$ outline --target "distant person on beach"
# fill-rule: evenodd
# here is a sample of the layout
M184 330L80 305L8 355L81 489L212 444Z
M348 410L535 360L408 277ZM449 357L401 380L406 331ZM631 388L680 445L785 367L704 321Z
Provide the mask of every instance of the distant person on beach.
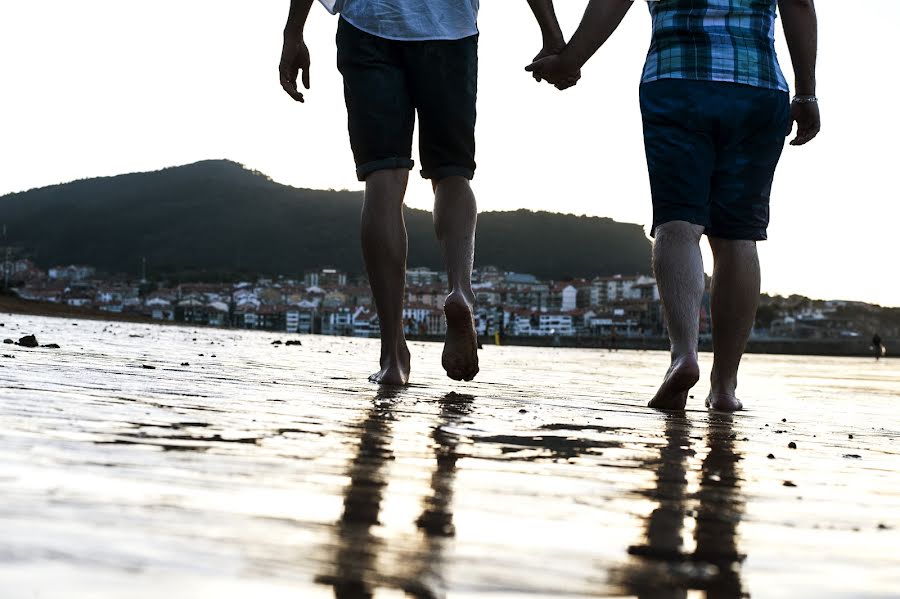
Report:
M884 355L885 351L881 337L877 333L873 336L872 343L872 347L876 357L876 360L878 360Z
M448 329L441 363L451 379L472 380L478 372L477 339L473 318L475 297L471 286L477 209L470 183L475 171L475 135L478 52L477 14L480 0L320 0L332 14L341 13L337 34L337 63L343 77L350 138L358 180L366 182L361 227L363 255L378 314L381 337L380 369L369 380L384 385L406 385L410 375L410 356L403 330L407 248L407 235L402 209L410 171L413 167L412 142L415 119L419 118L419 153L423 177L431 181L434 192L434 225L447 268L450 292L443 305ZM297 85L298 74L305 89L310 87L310 55L304 40L304 29L313 0L291 0L279 70L282 88L298 103L305 100ZM554 13L538 6L534 12L546 40L540 58L560 51L565 43Z
M760 288L760 273L756 242L766 239L769 219L769 198L775 169L794 120L799 130L791 145L801 146L818 135L820 120L816 91L817 19L813 0L661 0L648 2L654 31L641 83L640 98L653 206L653 262L671 342L671 366L649 406L662 409L684 409L689 391L699 380L698 351L700 305L704 291L704 272L699 243L705 232L714 255L711 303L714 359L707 407L731 412L743 408L736 395L738 368L755 318ZM574 76L616 29L632 5L632 0L590 0L579 28L561 53L535 61L526 68L535 77L565 89ZM792 101L775 52L776 3L780 12L795 72L795 94Z

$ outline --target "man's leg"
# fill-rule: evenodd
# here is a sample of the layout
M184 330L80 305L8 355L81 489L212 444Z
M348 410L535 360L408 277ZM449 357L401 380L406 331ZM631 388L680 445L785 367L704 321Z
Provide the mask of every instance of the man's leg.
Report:
M711 375L711 389L705 405L710 408L725 411L741 410L742 405L735 395L738 368L754 323L760 293L760 268L755 241L733 240L711 237L709 241L714 255L714 268L711 293L711 310L713 337L714 359Z
M756 242L767 239L770 196L775 172L784 146L785 133L791 123L789 95L785 92L745 86L718 86L709 96L728 111L720 114L718 133L720 141L710 195L710 224L706 232L714 256L714 268L711 293L711 313L714 359L711 375L711 388L705 404L710 408L723 411L739 411L743 406L735 395L739 365L754 323L760 293L760 271Z
M645 145L653 204L653 263L671 346L671 363L663 382L649 404L651 408L684 410L689 391L699 379L698 355L699 315L705 284L702 258L699 243L709 221L709 199L711 178L716 162L716 106L707 102L708 82L670 79L641 84L640 92Z
M656 227L656 239L653 248L653 266L659 289L671 345L671 365L660 388L648 405L654 409L684 409L689 391L699 379L698 350L699 326L699 315L705 284L702 256L700 252L699 243L704 227L683 221L671 221Z
M337 42L338 67L343 77L348 117L348 129L358 178L367 184L361 220L361 235L363 255L379 318L381 337L380 371L370 377L370 381L391 385L403 385L408 382L410 359L403 332L402 312L405 292L405 274L407 251L407 237L402 209L410 169L415 165L411 157L415 110L401 58L403 44L366 33L342 19L338 23Z
M475 172L475 134L477 87L477 35L457 40L435 40L407 46L405 57L410 89L419 118L419 146L423 177L432 181L435 194L434 215L435 232L441 246L448 275L450 293L443 304L448 330L441 362L449 377L455 380L472 380L478 372L477 338L473 320L474 295L471 286L477 214L475 198L469 183Z
M444 309L447 322L447 333L442 359L442 364L449 377L455 380L472 380L478 372L477 339L473 318L475 297L471 285L471 274L473 268L477 214L476 201L467 178L462 176L447 176L435 182L434 226L437 237L441 246L448 275L450 294L445 300Z
M361 221L361 238L364 259L379 318L381 338L381 370L369 377L371 381L388 385L404 385L408 382L410 370L410 357L403 331L403 306L405 298L405 283L407 251L407 233L402 210L409 174L409 169L387 169L374 172L366 178L366 188Z

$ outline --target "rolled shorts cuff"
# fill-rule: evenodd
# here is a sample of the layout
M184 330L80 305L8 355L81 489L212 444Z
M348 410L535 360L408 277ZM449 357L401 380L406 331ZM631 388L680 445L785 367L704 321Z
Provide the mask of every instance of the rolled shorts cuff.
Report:
M712 229L708 227L705 233L708 237L712 237L721 239L739 241L763 241L767 240L767 229L763 228L738 228L725 231Z
M466 167L447 165L430 169L421 169L421 176L426 179L437 181L450 176L460 176L472 181L474 177L474 170Z
M650 232L650 238L656 238L656 231L658 227L673 221L680 221L687 222L694 225L701 226L708 230L710 225L709 218L699 215L677 214L678 215L656 216L653 221Z
M359 181L364 181L372 173L380 170L399 169L411 169L416 165L412 159L404 157L391 157L368 162L356 167L357 175Z

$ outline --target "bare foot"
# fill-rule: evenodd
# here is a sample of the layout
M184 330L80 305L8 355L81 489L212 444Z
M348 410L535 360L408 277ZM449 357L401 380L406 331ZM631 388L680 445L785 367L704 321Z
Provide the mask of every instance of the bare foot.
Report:
M398 350L395 354L388 354L382 357L381 362L382 369L378 372L371 375L368 381L382 385L403 386L407 384L410 376L410 353L406 344L405 340L403 340Z
M731 412L740 411L743 407L741 401L732 393L723 393L711 391L707 398L705 403L707 408L718 411Z
M699 379L699 367L696 355L688 355L673 359L672 363L662 384L653 398L649 403L650 408L665 410L682 410L686 407L688 393Z
M446 339L442 357L442 365L450 379L470 381L479 373L477 350L477 336L474 325L472 305L461 293L453 292L447 298L444 305L444 310L447 322L447 328Z

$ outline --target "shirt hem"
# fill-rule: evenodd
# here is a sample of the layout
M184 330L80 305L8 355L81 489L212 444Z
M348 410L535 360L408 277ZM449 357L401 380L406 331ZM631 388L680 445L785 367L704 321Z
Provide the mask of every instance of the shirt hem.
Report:
M477 26L475 32L457 36L411 36L407 37L386 35L382 33L373 31L354 22L343 14L339 16L354 27L376 37L393 41L406 41L410 42L425 41L456 41L479 35Z
M729 78L725 77L718 78L713 76L707 77L695 77L673 74L663 74L665 75L643 76L640 83L647 83L660 80L669 79L704 81L727 83L731 83L764 89L779 91L790 93L790 88L779 83L774 84L770 84L763 82L752 83L747 81L740 81L733 77Z

